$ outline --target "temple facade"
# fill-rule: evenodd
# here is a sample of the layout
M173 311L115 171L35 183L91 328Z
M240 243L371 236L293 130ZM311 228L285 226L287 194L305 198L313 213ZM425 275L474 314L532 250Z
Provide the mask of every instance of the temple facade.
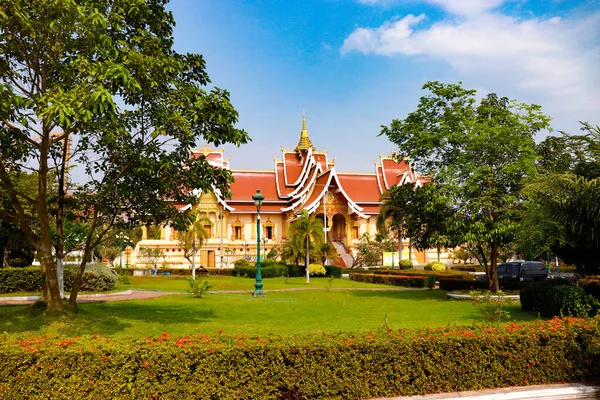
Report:
M376 235L376 220L381 205L380 196L392 186L413 182L418 186L424 183L425 178L417 176L407 161L396 161L390 156L380 155L371 172L347 172L337 171L334 159L329 159L327 151L317 151L308 135L304 116L300 138L294 150L281 149L281 159L275 159L272 170L239 170L230 168L230 158L225 158L224 151L206 148L194 150L192 156L197 157L203 155L212 165L231 170L235 179L231 186L232 198L224 198L218 190L202 194L199 203L193 206L207 221L205 228L210 236L196 257L196 264L211 268L230 268L237 258L255 259L257 251L257 211L252 198L258 188L264 197L261 209L261 253L279 247L286 238L289 227L300 212L305 209L312 216L321 219L326 227L328 241L333 242L340 257L335 263L350 265L361 237L366 233ZM143 237L131 254L130 264L144 266L143 260L138 257L140 247L160 248L163 252L164 263L170 267L190 268L189 263L184 257L177 240L177 233L168 226L160 228L160 237L151 238L143 227ZM428 253L412 251L412 262L423 264L430 260ZM408 257L407 241L405 241L403 259ZM182 210L192 205L180 204Z

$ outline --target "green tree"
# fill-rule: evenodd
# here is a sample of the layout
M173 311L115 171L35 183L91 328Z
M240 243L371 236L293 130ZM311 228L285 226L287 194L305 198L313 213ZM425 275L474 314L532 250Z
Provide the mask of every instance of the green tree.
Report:
M412 194L414 188L414 184L404 184L406 185L394 186L389 190L384 193L381 197L382 204L377 219L377 225L379 232L389 233L388 227L395 230L398 243L399 259L402 260L403 245L402 241L405 233L405 224L409 211L409 205Z
M288 237L293 239L291 240L297 244L302 243L304 244L304 252L306 272L306 283L310 283L310 270L309 270L311 251L311 243L314 243L314 246L324 241L323 226L322 221L310 217L307 210L303 210L299 216L290 227L288 233Z
M142 222L168 222L180 230L191 223L191 212L178 212L174 203L196 204L198 191L216 189L226 196L232 179L230 171L212 167L204 157L189 158L189 150L200 140L218 146L224 143L243 144L249 140L245 132L235 128L237 113L232 106L227 92L216 87L207 92L204 88L209 82L202 56L195 54L179 54L173 50L173 15L167 11L163 0L132 0L48 1L5 0L0 9L0 186L10 202L10 210L0 210L0 218L18 226L36 249L41 265L44 285L41 300L51 311L65 308L60 299L56 264L52 253L51 216L55 215L56 243L60 247L64 241L64 218L68 164L77 161L85 167L86 183L72 189L80 207L80 215L88 225L83 258L70 297L71 304L75 305L86 261L112 228L130 226L133 218ZM14 176L28 169L35 169L38 180L36 193L20 191ZM56 178L58 193L52 205L48 205L49 191L48 178L51 171L58 171ZM26 211L28 207L36 210L34 223L27 218Z
M211 221L206 218L194 218L194 222L186 230L178 232L177 236L179 245L182 249L184 253L184 257L189 261L192 269L192 279L195 280L195 257L199 250L210 236L204 227L204 225L209 225Z
M332 244L325 242L321 242L315 246L315 255L324 267L328 259L336 259L338 255L335 249Z
M288 262L292 262L296 265L299 265L301 261L305 254L305 243L299 235L291 236L289 233L287 239L282 243L281 254L282 259Z
M579 270L595 274L600 268L598 253L600 249L600 223L598 203L600 196L600 128L583 122L582 127L585 135L569 135L563 133L562 137L549 137L538 146L542 159L549 158L562 160L557 168L557 163L545 162L539 165L540 178L525 188L528 200L524 208L524 215L519 237L519 250L532 257L544 256L546 252L551 251L570 263L576 264ZM560 145L553 146L552 157L545 157L546 149L550 147L548 143Z
M518 103L492 93L487 95L477 104L476 91L464 89L458 84L445 84L438 82L428 82L423 87L431 93L422 97L416 110L402 120L396 119L388 126L382 126L381 135L385 135L401 149L397 157L407 157L416 164L418 172L434 178L436 188L448 199L453 208L455 218L448 226L456 240L468 244L477 251L477 255L489 278L490 288L496 292L499 288L496 266L500 247L513 241L519 218L519 210L522 199L520 191L526 180L536 175L535 161L537 156L533 136L542 129L549 129L549 118L542 114L539 106Z

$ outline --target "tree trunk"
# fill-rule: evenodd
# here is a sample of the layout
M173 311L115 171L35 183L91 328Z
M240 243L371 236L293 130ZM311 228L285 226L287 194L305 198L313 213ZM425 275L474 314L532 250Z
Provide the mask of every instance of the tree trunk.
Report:
M497 265L498 247L496 243L492 243L491 246L490 269L489 283L489 287L491 292L495 293L500 290L497 269Z
M64 293L64 259L60 257L58 258L57 259L56 265L57 271L57 277L59 288L60 298L63 299L65 298Z
M399 261L401 261L403 256L402 253L403 246L401 234L402 229L402 225L399 225L398 228L397 237L398 235L398 245L399 257Z
M191 258L192 275L192 279L194 280L196 279L195 272L195 258L196 252L192 253Z
M310 267L309 269L310 261L310 256L309 252L310 246L310 236L307 232L306 245L305 263L306 269L306 284L310 283Z
M40 261L43 284L42 292L39 301L45 303L48 311L63 311L63 306L61 300L57 276L56 265L48 245L48 247L44 250L38 250L38 256Z
M441 256L441 248L438 244L437 249L437 260L439 263L441 259L440 254Z
M94 210L92 221L89 228L84 249L84 253L81 261L79 269L73 283L73 286L69 298L69 304L74 307L76 304L78 293L81 285L83 273L84 273L88 260L90 260L94 246L92 245L94 233L95 233L98 217L98 211Z

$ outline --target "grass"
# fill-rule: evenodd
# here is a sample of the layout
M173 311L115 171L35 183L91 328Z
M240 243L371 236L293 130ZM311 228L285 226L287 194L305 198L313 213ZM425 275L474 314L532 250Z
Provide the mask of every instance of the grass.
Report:
M212 334L221 329L228 334L287 334L308 332L361 331L383 327L385 321L392 328L429 327L470 324L474 322L483 322L483 317L477 308L467 302L449 300L444 291L433 290L381 291L347 290L335 291L318 290L314 291L273 292L262 298L254 298L246 294L209 294L200 299L185 295L172 295L146 300L78 304L79 311L76 315L55 317L46 316L28 306L0 307L0 332L11 338L44 335L55 337L80 336L98 334L115 337L155 336L165 332L175 335L185 335L199 333ZM531 320L534 316L521 312L518 304L508 307L514 321ZM187 284L185 280L171 279L161 283L161 278L155 278L155 286L168 286L168 290L174 290L176 283ZM220 279L214 281L222 285L237 285L237 279ZM143 279L133 285L151 285ZM277 287L274 279L270 286ZM334 281L341 284L342 280Z
M132 284L118 287L119 290L128 289L169 291L187 291L189 285L187 276L155 277L141 277L135 276L129 278ZM301 288L326 288L329 284L330 280L327 278L311 278L310 284L305 284L305 277L285 278L267 278L263 279L263 290ZM213 276L202 276L196 277L197 280L208 281L213 291L226 290L248 290L250 291L254 289L254 279L228 276ZM349 279L342 278L331 280L331 288L389 288L390 286L378 284L355 282Z

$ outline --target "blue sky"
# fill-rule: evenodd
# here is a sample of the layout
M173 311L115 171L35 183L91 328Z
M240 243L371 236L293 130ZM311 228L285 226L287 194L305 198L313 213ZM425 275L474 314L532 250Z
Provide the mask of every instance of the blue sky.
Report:
M370 172L379 153L387 154L395 148L385 137L377 137L381 125L387 125L395 118L403 118L416 108L424 82L431 80L453 83L462 81L464 87L477 89L481 95L492 92L524 102L540 104L546 114L552 116L554 129L577 133L580 120L600 125L600 0L594 0L194 0L173 0L169 7L176 19L175 44L177 51L204 54L212 84L230 91L233 104L240 114L239 127L246 129L254 141L239 148L226 146L232 168L273 169L273 156L280 158L280 147L294 148L300 135L302 112L306 113L309 135L318 150L328 150L329 157L336 157L337 171Z

